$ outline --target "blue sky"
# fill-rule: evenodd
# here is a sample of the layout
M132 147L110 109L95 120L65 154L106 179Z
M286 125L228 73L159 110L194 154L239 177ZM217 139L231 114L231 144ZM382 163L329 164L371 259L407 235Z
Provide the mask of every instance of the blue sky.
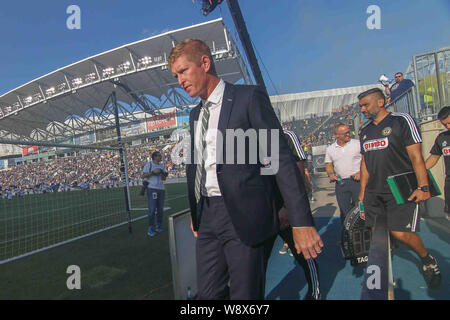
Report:
M382 72L391 75L397 71L405 71L413 55L431 51L450 45L450 0L398 0L384 1L344 0L239 0L251 39L255 45L260 64L269 94L300 92L345 87L375 83ZM225 0L213 13L206 17L201 14L199 5L189 0L127 0L90 0L76 1L57 0L27 1L18 0L2 3L0 14L0 65L2 72L0 87L1 94L56 69L101 52L163 32L176 29L222 17L233 35L237 37ZM66 28L67 6L77 4L81 10L81 30L70 30ZM370 5L378 5L381 10L381 30L369 30L365 24L370 15L365 12Z

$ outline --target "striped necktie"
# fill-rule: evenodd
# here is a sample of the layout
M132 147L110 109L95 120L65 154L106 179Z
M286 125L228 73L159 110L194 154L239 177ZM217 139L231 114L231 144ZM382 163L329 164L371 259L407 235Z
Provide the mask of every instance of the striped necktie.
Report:
M197 164L196 168L195 183L195 195L197 203L199 202L201 195L201 191L204 187L205 182L206 178L206 174L204 166L205 165L206 149L206 142L205 138L206 132L208 128L210 113L209 107L211 103L207 102L202 106L203 112L201 126L201 134L199 138L201 142L202 148L198 154L201 155L201 163Z

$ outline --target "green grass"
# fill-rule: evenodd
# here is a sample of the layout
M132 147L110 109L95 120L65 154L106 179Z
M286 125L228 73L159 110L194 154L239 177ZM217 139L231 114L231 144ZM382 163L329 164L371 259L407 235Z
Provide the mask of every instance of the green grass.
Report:
M14 261L0 265L0 300L7 299L173 299L172 276L168 237L167 220L169 215L187 208L186 184L166 184L166 207L172 208L165 212L164 225L164 232L152 238L147 236L148 220L142 219L132 223L132 235L128 231L128 226L124 225L101 233L60 246ZM66 282L69 276L66 272L69 265L78 265L81 270L81 290L67 290ZM141 187L131 189L132 206L147 207L146 198L137 195ZM91 203L92 198L86 197L78 199L66 199L70 204L85 204L89 203L95 207L97 203ZM116 191L118 199L123 197L123 190L119 189L111 194L106 195L111 201ZM78 212L81 219L92 218L89 212ZM132 211L132 218L145 215L145 212ZM65 215L67 209L62 205L58 214ZM103 209L97 204L97 212L108 212L108 208ZM122 211L122 221L126 221L126 216ZM122 204L116 203L114 208ZM65 220L61 218L58 223Z

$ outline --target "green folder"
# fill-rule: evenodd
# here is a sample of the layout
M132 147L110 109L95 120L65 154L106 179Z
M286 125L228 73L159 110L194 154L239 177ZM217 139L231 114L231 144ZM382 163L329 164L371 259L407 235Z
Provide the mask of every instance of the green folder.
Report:
M387 177L387 181L388 185L398 205L399 204L403 204L408 202L408 199L413 192L417 189L418 185L416 176L414 172L407 172L405 173L399 174ZM431 172L427 169L429 185L431 197L437 196L441 194L441 192Z

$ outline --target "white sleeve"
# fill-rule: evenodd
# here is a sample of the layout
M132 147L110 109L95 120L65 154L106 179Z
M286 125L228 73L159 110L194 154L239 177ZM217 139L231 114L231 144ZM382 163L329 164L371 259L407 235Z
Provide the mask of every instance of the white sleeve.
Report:
M333 162L330 155L330 148L329 146L326 150L325 161L325 163L331 163Z

